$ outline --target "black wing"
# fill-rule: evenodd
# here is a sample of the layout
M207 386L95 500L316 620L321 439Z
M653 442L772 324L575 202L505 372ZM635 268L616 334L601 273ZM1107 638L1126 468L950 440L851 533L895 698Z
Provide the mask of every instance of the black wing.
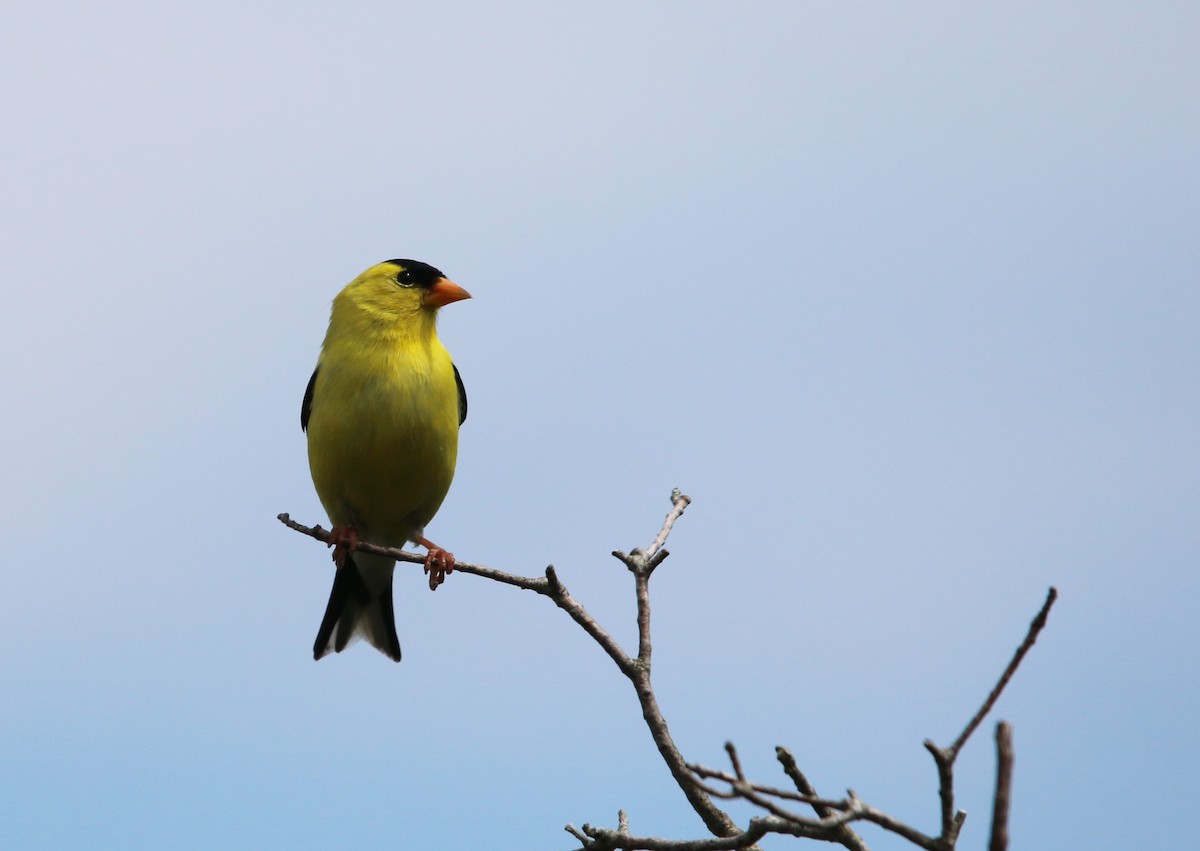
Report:
M452 364L457 387L459 416L459 423L460 427L464 423L467 416L468 406L466 391L457 367ZM310 396L311 394L311 384L310 386Z
M319 369L319 365L314 371L309 381L303 398L301 412L301 421L302 431L306 431L310 417L315 383ZM461 402L461 406L465 411L465 400ZM460 383L460 399L463 399Z

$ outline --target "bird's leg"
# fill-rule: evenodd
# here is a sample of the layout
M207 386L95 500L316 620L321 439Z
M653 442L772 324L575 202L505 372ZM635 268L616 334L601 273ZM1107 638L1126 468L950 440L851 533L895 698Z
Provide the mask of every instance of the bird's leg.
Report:
M428 549L424 564L424 572L429 575L429 587L433 591L444 582L447 575L453 572L455 561L453 554L423 537L418 537L414 542Z
M358 542L357 530L351 526L334 526L330 532L327 545L334 548L332 558L337 568L343 568L348 557L356 550Z

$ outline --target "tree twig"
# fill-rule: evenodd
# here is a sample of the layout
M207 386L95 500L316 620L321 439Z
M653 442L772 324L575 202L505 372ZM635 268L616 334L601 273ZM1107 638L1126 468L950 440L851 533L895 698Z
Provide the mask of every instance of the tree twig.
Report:
M812 785L797 766L790 752L783 748L776 748L776 755L797 792L750 782L746 779L735 747L730 742L725 745L733 769L732 774L691 763L688 768L699 778L719 781L730 786L727 792L704 785L704 789L713 797L744 799L770 814L772 818L814 829L838 825L844 832L818 837L843 844L848 848L865 848L860 837L849 829L848 822L855 820L870 821L929 851L953 851L967 813L955 809L953 767L958 754L995 704L1047 622L1048 614L1058 595L1052 586L1046 599L1008 665L980 707L950 748L941 748L929 739L924 744L934 757L938 771L941 808L941 829L939 837L931 837L862 803L851 791L848 798L840 801L820 798ZM994 801L990 851L1006 851L1013 756L1011 726L1003 721L997 728L997 786ZM821 820L806 819L778 805L775 800L803 803L812 807Z
M1032 621L1024 639L1018 647L1011 660L981 706L949 748L941 748L929 739L923 743L935 760L939 778L939 796L941 803L941 841L949 848L953 848L967 814L954 808L953 769L955 761L963 746L992 709L1024 658L1036 641L1039 634L1046 624L1049 612L1057 598L1057 589L1051 586L1043 605Z
M1046 624L1049 612L1057 598L1057 589L1051 586L1041 609L1032 621L1025 637L1008 665L982 705L950 747L953 752L959 751L978 726L992 709L1026 655L1036 641L1039 634Z
M549 597L596 641L633 685L643 716L655 745L675 780L694 809L714 836L725 837L744 833L733 821L695 782L681 753L671 737L651 684L651 645L649 579L654 570L669 555L664 545L672 529L692 500L677 488L671 494L672 506L651 544L645 549L635 549L628 554L618 551L613 553L634 575L637 606L638 656L632 659L614 638L570 594L558 578L553 566L546 567L545 577L535 578L516 575L468 562L456 562L455 571L479 576ZM402 562L424 564L423 557L400 549L380 547L359 541L357 550L390 557ZM307 527L294 521L286 514L279 514L278 519L290 528L328 544L329 532L319 527Z
M649 579L654 570L668 555L665 543L676 522L691 502L677 487L671 494L672 509L667 514L657 535L646 549L634 549L628 554L617 550L613 553L634 575L637 610L638 656L628 670L622 669L632 683L651 737L674 779L693 808L714 836L725 837L736 835L742 832L729 816L713 802L710 796L694 782L685 760L672 738L653 689L651 679L652 661L651 614Z
M549 596L550 590L547 578L531 578L508 573L481 565L455 560L454 571L475 575L505 584ZM365 541L359 541L355 550L392 558L400 562L424 565L424 556L397 548L381 547ZM330 531L323 529L320 525L309 527L292 520L288 513L281 513L276 517L280 522L294 530L329 545Z
M937 838L929 836L864 803L852 790L841 800L820 798L787 749L776 748L776 756L796 791L749 782L733 743L725 743L733 773L687 764L672 739L656 699L651 681L652 642L649 578L669 554L664 546L675 524L691 501L676 488L671 495L672 508L648 548L612 553L634 574L639 654L632 658L565 588L551 564L542 577L526 577L467 562L456 562L455 570L547 596L594 639L632 683L650 733L671 774L714 838L693 841L631 836L626 811L619 811L616 831L584 824L581 830L568 823L565 828L588 851L732 851L756 848L755 842L771 833L834 842L854 851L867 851L864 841L848 826L855 821L868 821L928 851L953 851L966 814L954 809L953 766L960 751L993 707L1045 625L1058 592L1053 588L1006 669L981 706L951 746L942 749L929 740L924 743L937 762L941 808L941 833ZM998 763L990 851L1006 851L1013 757L1011 726L1003 721L997 728ZM769 814L752 819L743 831L712 799L743 799ZM356 549L423 566L424 556L359 541ZM278 519L288 527L328 544L330 533L319 526L307 527L280 513ZM804 817L785 808L777 801L791 801L812 807L818 818ZM726 784L729 790L716 789L702 782L706 779Z
M690 504L691 499L676 487L671 494L672 509L667 515L659 532L645 552L646 559L653 559L656 555L665 545L666 541L676 522Z
M989 851L1005 851L1008 847L1008 825L1011 797L1011 790L1014 756L1012 733L1012 725L1005 721L997 723L996 734L997 760L997 773L996 788L993 805L993 813L989 846Z
M733 774L693 764L689 767L699 777L718 780L731 786L727 792L705 787L709 793L717 797L743 799L768 812L773 817L787 822L807 831L804 835L837 843L855 851L865 851L866 846L862 838L849 827L849 823L855 821L867 821L895 834L928 851L938 851L941 847L939 839L927 835L864 802L850 790L846 799L835 800L750 782ZM772 797L806 804L820 810L820 819L806 818L783 808L771 801Z

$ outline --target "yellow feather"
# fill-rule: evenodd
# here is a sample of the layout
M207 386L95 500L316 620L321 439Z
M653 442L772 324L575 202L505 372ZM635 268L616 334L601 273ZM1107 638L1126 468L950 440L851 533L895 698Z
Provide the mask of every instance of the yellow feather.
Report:
M385 546L399 546L421 534L440 506L450 486L456 462L459 419L457 387L450 355L436 336L436 308L423 304L423 289L396 284L397 266L385 262L367 270L341 291L334 301L330 324L318 362L307 429L310 467L316 490L334 526L355 526L361 539Z
M341 541L334 553L338 570L314 648L314 658L341 651L360 636L398 663L402 657L394 622L392 586L393 559L342 550L355 539L398 548L410 540L426 546L430 588L435 588L453 566L453 556L424 538L424 528L440 507L454 475L460 414L460 386L449 354L436 337L436 315L438 307L470 296L429 265L406 260L385 262L370 268L344 288L334 300L329 328L302 406L302 424L307 430L310 467L315 487Z

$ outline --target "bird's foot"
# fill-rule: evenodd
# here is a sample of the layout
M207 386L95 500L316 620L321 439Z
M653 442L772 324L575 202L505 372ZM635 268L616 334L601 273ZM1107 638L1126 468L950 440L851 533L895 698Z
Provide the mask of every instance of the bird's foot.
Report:
M429 577L429 586L431 591L435 591L445 580L446 576L453 572L455 564L454 554L421 537L416 543L428 548L424 564L424 571Z
M332 558L335 564L339 569L343 567L347 559L356 549L358 542L358 535L356 529L351 526L334 526L330 532L327 545L334 548Z

